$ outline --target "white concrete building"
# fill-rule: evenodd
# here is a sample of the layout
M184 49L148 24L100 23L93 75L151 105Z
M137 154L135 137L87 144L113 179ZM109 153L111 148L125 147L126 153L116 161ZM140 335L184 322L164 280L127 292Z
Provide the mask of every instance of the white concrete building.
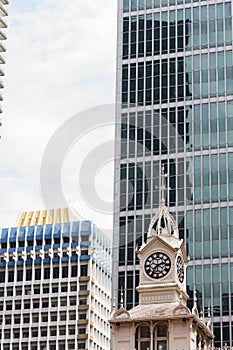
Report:
M5 228L0 231L0 333L1 337L0 350L68 350L72 349L101 350L110 350L110 327L108 321L110 317L111 303L111 243L91 221L67 222L67 211L58 211L54 213L42 211L22 214L17 228Z

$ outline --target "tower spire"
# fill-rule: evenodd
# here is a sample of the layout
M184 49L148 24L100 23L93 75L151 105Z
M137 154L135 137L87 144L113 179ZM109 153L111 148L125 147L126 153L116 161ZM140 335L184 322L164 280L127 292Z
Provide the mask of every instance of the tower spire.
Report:
M161 194L161 198L160 202L161 206L164 206L165 204L165 193L167 189L165 182L165 178L167 177L167 173L166 175L165 172L164 164L162 164L161 182L161 186L160 188Z

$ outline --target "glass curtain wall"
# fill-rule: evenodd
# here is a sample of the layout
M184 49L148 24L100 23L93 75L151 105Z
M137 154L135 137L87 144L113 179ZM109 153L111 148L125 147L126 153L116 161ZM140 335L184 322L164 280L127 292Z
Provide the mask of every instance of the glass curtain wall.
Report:
M165 164L165 170L168 174L167 183L169 190L167 197L167 204L179 224L180 236L185 239L191 260L188 272L188 291L190 296L189 305L192 306L193 291L197 289L198 305L205 315L210 305L214 321L215 346L232 345L233 331L231 323L233 292L233 212L233 68L232 45L232 1L130 0L118 0L118 28L116 140L115 178L114 253L114 270L113 285L115 296L119 295L121 288L125 289L126 307L130 308L138 303L138 296L135 287L138 283L138 262L135 252L136 246L140 246L145 239L150 220L158 207L161 164Z

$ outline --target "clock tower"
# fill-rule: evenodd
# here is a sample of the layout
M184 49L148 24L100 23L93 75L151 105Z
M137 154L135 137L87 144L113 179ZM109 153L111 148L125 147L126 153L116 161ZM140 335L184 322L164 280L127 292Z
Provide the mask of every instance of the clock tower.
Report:
M152 220L149 227L147 242L143 244L137 252L140 262L140 282L137 288L139 295L139 303L143 304L159 303L163 302L165 303L176 302L181 300L184 305L188 297L186 290L186 269L188 262L187 256L183 240L179 239L179 232L175 221L173 217L169 212L165 204L164 192L165 192L165 180L164 168L162 174L161 199L159 208Z
M110 322L112 328L113 350L197 350L195 349L211 350L213 335L211 325L210 313L208 313L207 325L201 318L200 320L195 297L192 311L190 311L186 305L188 296L186 292L186 270L188 263L188 259L183 240L179 238L179 233L177 225L173 217L169 212L165 204L165 179L164 168L162 168L162 174L161 197L159 208L152 219L148 230L147 241L137 251L140 262L140 273L139 286L136 287L139 294L139 305L130 310L124 309L123 292L122 293L121 304L119 309L115 311L115 305Z

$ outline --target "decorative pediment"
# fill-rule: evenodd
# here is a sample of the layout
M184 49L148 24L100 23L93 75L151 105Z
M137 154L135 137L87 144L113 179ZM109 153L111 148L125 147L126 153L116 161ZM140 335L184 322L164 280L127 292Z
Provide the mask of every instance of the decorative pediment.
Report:
M117 320L130 319L130 314L127 310L122 307L119 307L121 308L116 311L115 312L112 317L113 319Z
M191 313L189 309L185 306L184 305L180 305L176 307L173 312L173 315L176 316L190 315Z

